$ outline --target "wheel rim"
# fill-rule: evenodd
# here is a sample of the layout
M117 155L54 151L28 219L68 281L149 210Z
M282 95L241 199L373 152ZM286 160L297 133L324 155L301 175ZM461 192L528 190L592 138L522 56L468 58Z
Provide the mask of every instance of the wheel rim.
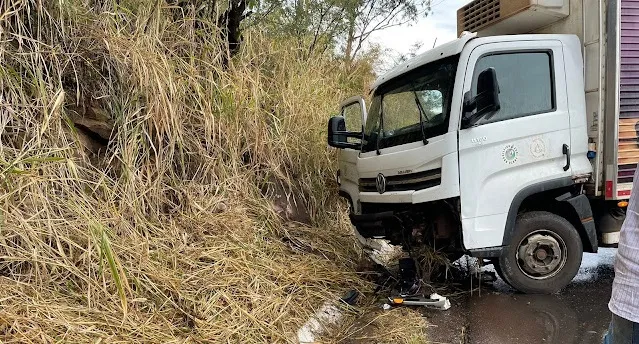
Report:
M517 251L517 263L520 270L529 278L540 280L551 278L557 274L563 269L567 260L567 250L564 240L553 232L546 230L539 230L531 233L519 243Z

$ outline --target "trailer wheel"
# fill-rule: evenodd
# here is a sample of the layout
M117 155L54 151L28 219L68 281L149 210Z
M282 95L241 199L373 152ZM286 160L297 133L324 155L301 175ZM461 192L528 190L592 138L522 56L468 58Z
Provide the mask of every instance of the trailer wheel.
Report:
M581 239L577 231L570 222L560 216L548 212L536 211L522 214L518 217L510 244L502 253L499 259L499 268L504 280L514 288L525 293L554 293L567 286L577 273L582 260L583 248Z

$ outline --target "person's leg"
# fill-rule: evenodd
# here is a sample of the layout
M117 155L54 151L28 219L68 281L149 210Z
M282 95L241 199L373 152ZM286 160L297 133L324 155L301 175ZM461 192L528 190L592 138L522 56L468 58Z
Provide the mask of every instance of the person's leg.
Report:
M635 323L613 314L609 329L603 340L603 344L639 344L639 324Z
M602 344L610 344L613 342L611 342L612 324L612 318L607 331L604 335L603 339Z
M603 339L602 344L611 344L611 338L610 340L611 334L610 336L611 331L611 327L609 325L609 328L607 332L604 335Z

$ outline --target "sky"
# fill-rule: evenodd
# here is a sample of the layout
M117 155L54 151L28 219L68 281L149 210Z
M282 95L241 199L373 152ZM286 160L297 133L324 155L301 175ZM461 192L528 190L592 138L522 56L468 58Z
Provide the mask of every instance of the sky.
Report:
M439 45L457 38L456 19L456 10L472 0L431 0L431 11L428 16L422 18L416 23L391 28L375 33L371 38L371 43L381 45L382 48L389 50L389 55L397 55L410 53L411 48L415 43L419 42L423 44L418 53L431 49L434 45Z

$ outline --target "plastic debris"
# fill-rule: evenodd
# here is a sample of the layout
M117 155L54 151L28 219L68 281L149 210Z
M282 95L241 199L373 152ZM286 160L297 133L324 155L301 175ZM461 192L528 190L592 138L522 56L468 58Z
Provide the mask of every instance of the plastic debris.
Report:
M436 293L432 293L434 294L431 294L430 299L441 300L439 301L444 301L444 305L440 307L443 310L447 310L451 308L451 305L450 300Z
M301 344L310 343L316 343L316 338L320 336L325 330L325 325L335 324L339 322L343 315L341 310L330 302L326 302L297 332L297 342Z
M332 325L338 323L341 319L343 315L342 311L336 304L327 301L297 332L297 340L300 344L311 343L316 343L316 337L320 336L325 330L325 325ZM359 293L355 290L350 290L339 300L348 305L354 305L359 297Z
M409 296L405 296L389 297L388 299L391 305L398 306L423 306L428 308L432 308L442 310L448 310L451 306L450 302L447 298L435 293L428 298L419 295Z

